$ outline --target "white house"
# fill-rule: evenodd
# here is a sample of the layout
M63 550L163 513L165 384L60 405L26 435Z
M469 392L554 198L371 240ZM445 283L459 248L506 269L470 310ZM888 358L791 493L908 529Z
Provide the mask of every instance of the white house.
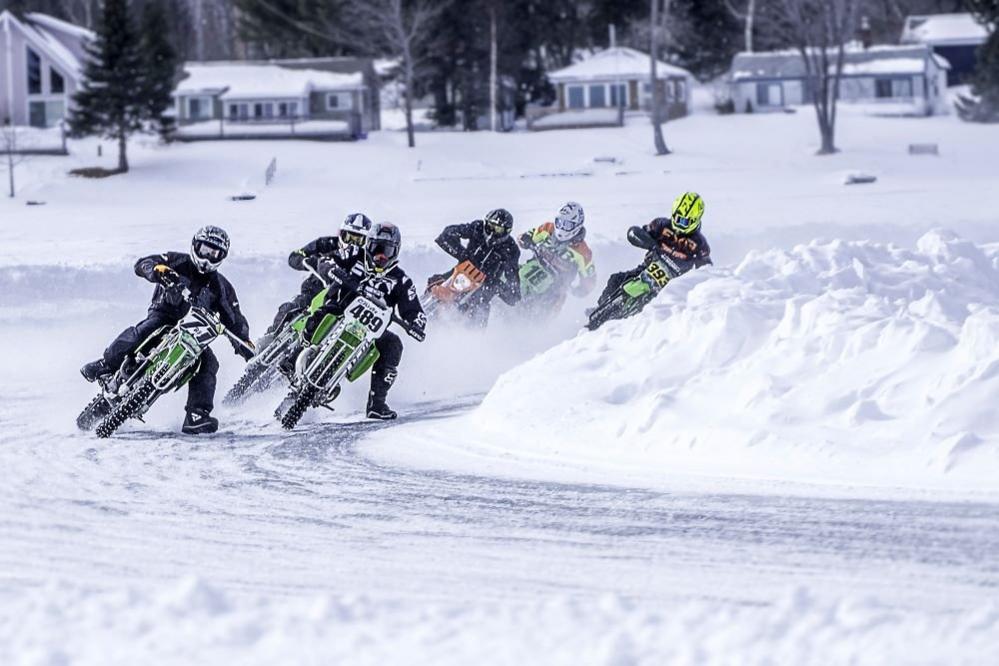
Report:
M840 86L840 101L847 104L867 104L876 113L895 115L930 115L947 113L946 76L949 66L946 60L924 45L862 47L859 43L847 47ZM735 56L730 73L731 96L736 112L773 111L811 103L813 81L808 76L801 56L796 50L742 53Z
M623 108L627 110L649 110L652 92L649 54L627 47L613 47L596 53L582 61L548 74L549 80L557 87L559 110L607 108ZM685 69L659 61L657 65L658 84L665 93L669 119L689 114L690 90L693 80L692 74Z
M184 64L183 77L174 90L175 115L183 135L187 126L215 121L233 128L229 135L234 136L247 127L254 126L261 132L269 126L291 126L299 122L302 130L311 122L316 128L321 120L329 130L339 123L354 137L379 128L377 80L370 62L363 59L330 59L254 62L192 62ZM346 61L354 62L353 71L331 71L332 66L350 70Z
M985 25L978 22L971 13L952 13L929 15L910 15L906 19L900 40L902 44L924 44L930 46L935 53L945 58L952 65L948 75L948 85L955 85L962 83L974 72L977 60L976 51L987 40L989 33Z
M79 87L86 55L85 44L95 36L89 31L44 14L28 13L22 21L9 11L3 11L0 15L0 122L23 126L50 127L57 125L68 113L73 95Z

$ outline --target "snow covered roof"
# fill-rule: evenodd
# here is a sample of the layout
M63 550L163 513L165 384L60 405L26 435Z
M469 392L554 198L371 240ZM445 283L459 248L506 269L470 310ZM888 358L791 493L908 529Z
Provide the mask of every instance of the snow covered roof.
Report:
M567 82L574 81L649 78L650 58L649 54L627 47L616 47L597 52L583 61L549 73L549 79L554 82ZM675 77L692 78L692 73L682 68L660 61L658 65L660 78Z
M44 14L36 13L28 13L25 21L20 21L10 11L0 12L0 24L9 23L20 29L27 39L70 76L79 77L83 69L81 59L54 33L62 33L64 40L79 42L78 47L79 52L83 52L83 42L94 38L93 32Z
M184 70L187 77L180 81L175 91L176 95L209 94L222 94L223 100L274 98L304 98L314 90L351 90L364 88L363 73L344 74L310 69L290 69L274 64L247 64L235 62L215 63L185 63Z
M976 45L984 43L988 36L988 31L985 25L978 22L971 13L952 13L950 14L920 15L914 15L907 17L900 41L904 43L922 43L936 46L951 45Z
M843 74L849 76L882 74L915 75L925 73L931 60L942 69L949 69L946 59L934 56L929 45L914 45L894 46L884 45L864 48L851 45L846 49ZM794 50L768 52L740 53L734 58L731 73L732 80L802 78L807 74L800 53Z

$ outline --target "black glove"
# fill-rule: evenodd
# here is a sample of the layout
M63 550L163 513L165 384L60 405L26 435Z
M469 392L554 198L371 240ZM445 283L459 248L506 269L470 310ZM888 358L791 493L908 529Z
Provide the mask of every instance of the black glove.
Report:
M234 347L236 354L243 358L245 361L249 362L255 355L255 351L251 342L249 346L245 346L238 343L234 343Z
M419 313L412 321L408 322L406 329L407 333L416 340L421 342L425 340L426 334L425 330L427 321L425 313Z
M180 276L175 270L164 264L156 264L153 269L154 277L159 284L166 288L170 288L179 284L181 280Z

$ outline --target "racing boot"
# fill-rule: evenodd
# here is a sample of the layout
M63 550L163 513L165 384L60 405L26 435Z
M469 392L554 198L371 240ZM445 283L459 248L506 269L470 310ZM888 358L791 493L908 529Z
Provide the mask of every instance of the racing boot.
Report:
M182 433L193 435L216 433L219 423L217 419L211 416L208 411L198 408L194 408L187 411L187 415L182 428Z
M110 373L112 370L108 367L103 358L86 364L79 370L86 381L93 383L100 377Z
M371 385L367 405L367 418L378 420L392 420L397 418L397 413L386 404L386 396L397 375L397 367L374 368L372 372Z

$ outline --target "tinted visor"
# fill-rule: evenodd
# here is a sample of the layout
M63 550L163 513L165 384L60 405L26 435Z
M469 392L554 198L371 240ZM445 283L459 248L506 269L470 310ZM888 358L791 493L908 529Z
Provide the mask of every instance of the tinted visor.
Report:
M508 228L503 223L492 221L487 221L485 225L487 233L492 236L502 236L508 234L509 232Z
M687 217L675 215L672 220L673 226L680 231L687 230L695 226L697 221Z
M214 264L220 263L227 255L227 251L202 241L194 243L194 250L197 257L204 259Z
M372 265L378 268L384 268L390 264L398 255L398 246L394 243L389 241L372 239L368 241L366 248L366 252L368 260Z
M365 246L366 236L362 233L346 230L341 230L340 235L340 239L342 243L361 247Z

